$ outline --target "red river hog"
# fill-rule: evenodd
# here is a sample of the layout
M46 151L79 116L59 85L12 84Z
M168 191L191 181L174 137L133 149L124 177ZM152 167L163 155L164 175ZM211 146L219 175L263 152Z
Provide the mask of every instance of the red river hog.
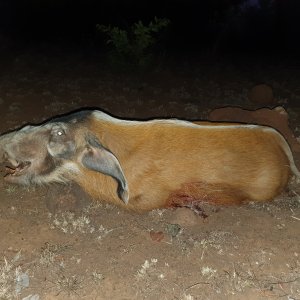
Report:
M174 119L161 119L146 121L131 121L118 119L98 110L84 110L55 118L36 126L26 126L20 129L0 136L0 161L6 165L7 173L4 178L8 182L26 185L75 181L89 194L94 198L116 204L135 211L144 211L160 208L179 206L189 206L201 202L222 205L239 204L250 201L269 201L282 192L288 183L290 176L299 176L289 145L281 134L274 129L265 126L207 122L190 122Z

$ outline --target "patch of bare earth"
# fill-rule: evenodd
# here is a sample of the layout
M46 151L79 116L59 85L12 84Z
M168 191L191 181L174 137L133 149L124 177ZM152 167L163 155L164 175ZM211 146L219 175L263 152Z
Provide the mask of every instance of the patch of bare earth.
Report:
M206 217L198 217L190 210L184 208L173 210L157 210L141 215L122 210L108 204L91 200L72 186L63 187L59 185L26 189L22 187L8 185L0 180L0 299L181 299L185 300L200 299L300 299L300 197L299 188L296 184L287 192L271 202L262 204L251 204L240 207L214 207L203 205ZM280 74L271 69L258 72L255 68L246 71L230 66L209 66L201 64L192 72L188 70L158 73L144 77L107 74L80 66L73 70L74 64L50 66L50 62L31 68L26 60L22 57L12 63L6 74L2 74L0 84L0 96L1 132L31 121L38 122L53 115L86 106L97 106L117 115L130 118L145 118L157 116L169 116L195 119L205 117L210 109L230 104L250 107L247 97L248 89L262 80L273 86L278 105L289 104L288 108L296 137L299 107L295 106L300 95L295 81L286 81L286 75L296 71L287 69Z

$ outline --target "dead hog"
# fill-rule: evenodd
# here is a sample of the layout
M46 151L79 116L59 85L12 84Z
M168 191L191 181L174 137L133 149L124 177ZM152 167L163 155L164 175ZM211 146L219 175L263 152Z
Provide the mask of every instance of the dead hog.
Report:
M248 201L269 201L284 190L291 174L299 177L299 172L296 167L289 146L281 134L274 129L265 126L202 122L193 123L174 119L162 119L147 121L130 121L118 119L97 110L85 110L60 117L54 118L38 126L27 126L15 131L0 136L0 159L7 163L5 180L9 182L28 185L58 182L76 181L88 194L97 199L117 204L135 211L146 211L151 209L178 206L187 206L199 201L216 204L238 204Z

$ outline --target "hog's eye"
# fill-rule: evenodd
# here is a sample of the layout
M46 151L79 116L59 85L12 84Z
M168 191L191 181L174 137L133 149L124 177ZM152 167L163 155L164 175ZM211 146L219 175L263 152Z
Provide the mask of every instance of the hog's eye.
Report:
M56 139L57 137L58 141L59 141L65 137L66 133L65 128L61 127L63 126L58 125L54 125L51 129L51 130L50 134L53 139Z
M51 134L53 137L61 137L65 135L65 132L63 128L53 128Z

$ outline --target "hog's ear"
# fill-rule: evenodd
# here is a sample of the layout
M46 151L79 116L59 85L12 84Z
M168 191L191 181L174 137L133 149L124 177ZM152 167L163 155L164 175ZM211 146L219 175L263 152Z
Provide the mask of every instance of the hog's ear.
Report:
M119 198L127 205L129 198L129 194L128 185L120 164L118 160L115 155L105 148L95 139L89 137L87 140L87 144L84 150L81 160L82 164L87 168L104 174L113 177L118 183L118 190L117 190Z

